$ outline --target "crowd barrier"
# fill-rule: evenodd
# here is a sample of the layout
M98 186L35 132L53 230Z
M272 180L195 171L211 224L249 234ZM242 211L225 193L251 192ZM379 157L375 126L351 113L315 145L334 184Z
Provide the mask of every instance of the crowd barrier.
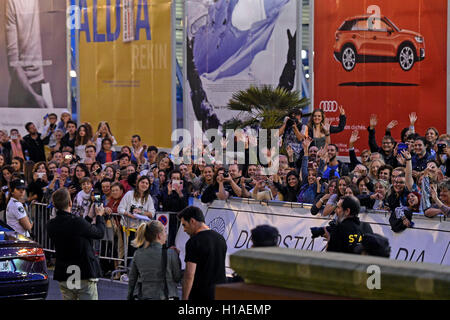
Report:
M136 220L113 212L106 220L106 230L103 239L99 240L94 240L93 246L101 264L111 271L110 279L116 279L118 274L126 274L129 269L133 255L130 251L130 234L136 230L132 226L138 225L146 220L137 219L138 223L136 225ZM29 206L28 211L30 218L33 222L32 239L41 245L46 252L51 256L55 251L54 244L47 234L47 224L55 215L55 210L47 204L38 203L34 203ZM175 240L175 236L174 231L170 232L171 229L176 231L178 228L178 223L174 213L168 212L156 212L156 219L162 222L169 234L169 246L174 244ZM175 224L175 227L170 228L169 224Z
M233 272L229 267L229 255L252 246L251 235L251 229L259 225L266 224L277 227L279 231L279 247L292 248L303 250L324 251L327 244L325 238L312 238L310 227L326 227L333 217L324 217L319 214L315 216L310 214L311 204L271 201L267 202L250 199L231 198L225 201L217 200L207 206L195 200L194 205L198 206L203 210L205 217L205 223L224 237L227 243L227 255L226 264L228 273ZM422 215L414 215L413 220L415 224L414 228L408 228L402 232L398 233L393 232L389 222L390 212L379 210L370 210L359 215L361 221L369 223L373 231L388 238L391 248L391 259L445 265L450 265L450 222L442 216L428 218ZM180 249L180 257L184 269L185 245L189 238L181 227L176 238L176 247Z

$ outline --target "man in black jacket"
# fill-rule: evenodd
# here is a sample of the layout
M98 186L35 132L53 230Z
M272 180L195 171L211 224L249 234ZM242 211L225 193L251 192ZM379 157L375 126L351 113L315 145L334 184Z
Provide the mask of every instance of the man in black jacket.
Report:
M46 161L44 145L48 145L51 133L50 131L47 132L47 136L44 138L42 138L36 127L32 122L28 122L25 127L29 134L24 137L23 140L25 144L26 151L28 152L29 159L25 160L30 160L36 163L42 161Z
M335 212L336 211L338 222L335 227L328 232L327 228L325 228L325 236L328 240L327 252L354 253L355 246L362 241L363 235L366 233L374 233L368 224L364 224L359 220L358 216L360 209L360 204L358 199L353 196L346 196L338 202Z
M47 226L49 236L55 242L56 258L56 262L54 274L54 280L59 281L60 289L64 300L98 300L97 285L98 278L101 276L101 270L99 262L95 255L92 243L93 238L99 240L103 238L105 230L104 213L104 209L102 206L94 208L96 215L94 225L92 222L94 217L87 216L83 218L70 214L72 205L70 194L66 188L60 188L52 196L52 202L57 210L55 218L49 221Z

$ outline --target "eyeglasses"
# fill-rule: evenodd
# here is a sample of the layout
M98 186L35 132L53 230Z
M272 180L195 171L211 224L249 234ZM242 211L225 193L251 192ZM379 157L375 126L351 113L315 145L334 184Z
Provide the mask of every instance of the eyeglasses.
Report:
M393 184L404 185L405 183L406 182L400 181L394 181Z

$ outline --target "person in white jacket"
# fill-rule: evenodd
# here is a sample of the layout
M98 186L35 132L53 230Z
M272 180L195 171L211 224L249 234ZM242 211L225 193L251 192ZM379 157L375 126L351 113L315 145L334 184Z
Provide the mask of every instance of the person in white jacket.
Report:
M129 238L129 244L135 237L136 231L140 224L147 220L153 219L155 212L154 204L150 192L150 181L148 176L140 176L137 182L135 190L128 191L122 199L118 207L118 213L126 217L125 222L126 227L128 228L130 233ZM128 249L128 256L133 257L135 249L131 244Z

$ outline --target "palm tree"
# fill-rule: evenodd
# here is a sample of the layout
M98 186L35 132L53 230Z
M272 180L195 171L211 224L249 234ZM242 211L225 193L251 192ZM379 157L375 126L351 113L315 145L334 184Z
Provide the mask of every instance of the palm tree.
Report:
M258 87L251 86L247 89L234 93L227 106L228 110L239 111L237 116L223 124L223 129L242 129L246 127L250 127L260 129L275 129L281 127L284 118L290 114L293 110L305 107L309 104L309 100L305 98L300 99L300 95L298 91L291 91L281 88L274 88L268 85Z

